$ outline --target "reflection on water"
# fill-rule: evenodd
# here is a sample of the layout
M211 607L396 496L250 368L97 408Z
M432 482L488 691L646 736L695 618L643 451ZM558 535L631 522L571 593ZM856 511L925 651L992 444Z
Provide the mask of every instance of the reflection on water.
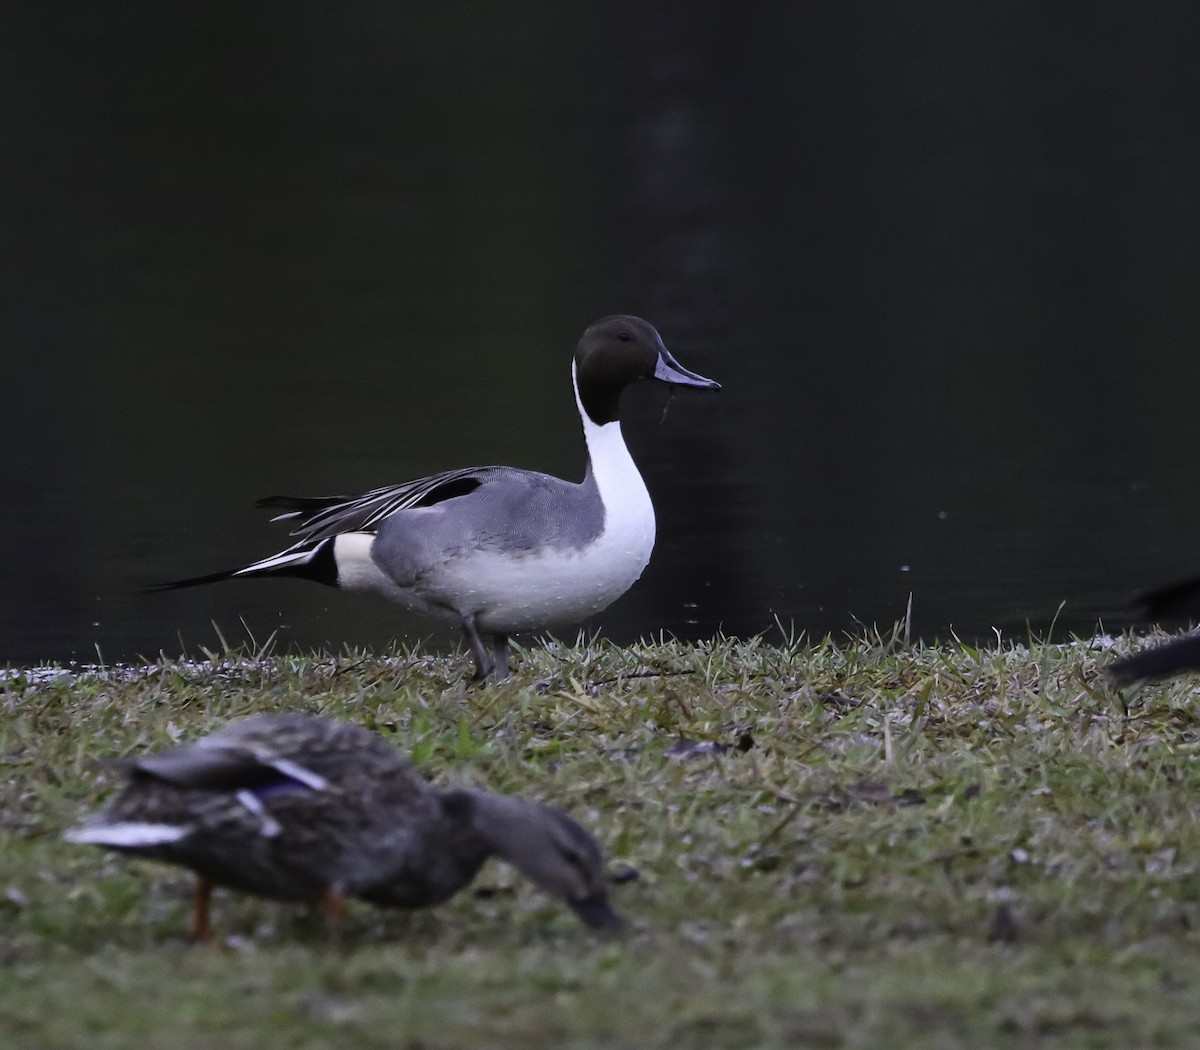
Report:
M162 596L141 593L147 583L242 563L286 542L251 505L269 492L350 492L455 466L502 461L578 478L584 464L568 384L568 356L581 328L604 312L647 315L686 364L725 385L719 398L674 398L664 420L661 388L629 393L626 430L659 510L659 548L641 583L593 624L613 637L771 630L777 618L819 634L902 617L911 596L917 632L939 634L1118 625L1132 591L1200 570L1193 417L1200 157L1190 130L1200 79L1177 22L1059 24L1034 8L984 32L969 7L945 1L931 20L886 3L813 11L804 5L696 5L685 23L627 2L596 13L528 5L465 21L450 9L352 5L331 22L282 5L180 12L170 6L126 13L81 3L7 12L3 187L6 413L10 436L0 475L8 506L0 525L0 658L11 661L152 655L252 634L298 645L378 645L431 632L393 607L290 581L247 582Z

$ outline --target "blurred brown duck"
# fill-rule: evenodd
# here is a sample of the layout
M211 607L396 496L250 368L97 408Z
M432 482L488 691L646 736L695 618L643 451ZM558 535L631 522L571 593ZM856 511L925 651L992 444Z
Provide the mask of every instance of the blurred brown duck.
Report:
M199 875L193 903L192 931L199 940L209 937L208 908L212 886L221 885L277 900L322 902L333 924L339 920L347 896L385 907L415 908L440 904L468 884L492 854L513 865L543 890L565 901L584 922L596 929L616 929L622 922L608 903L602 851L596 841L564 812L535 802L471 789L439 789L422 778L393 746L369 729L335 720L294 714L255 715L230 724L193 744L123 762L129 781L122 792L95 817L65 833L65 838L188 867Z

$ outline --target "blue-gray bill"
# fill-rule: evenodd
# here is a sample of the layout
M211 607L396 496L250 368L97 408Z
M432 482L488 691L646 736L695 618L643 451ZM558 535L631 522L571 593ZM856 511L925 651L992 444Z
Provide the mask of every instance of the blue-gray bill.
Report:
M659 352L659 356L654 373L654 379L673 384L713 390L721 390L720 384L682 366L664 346Z

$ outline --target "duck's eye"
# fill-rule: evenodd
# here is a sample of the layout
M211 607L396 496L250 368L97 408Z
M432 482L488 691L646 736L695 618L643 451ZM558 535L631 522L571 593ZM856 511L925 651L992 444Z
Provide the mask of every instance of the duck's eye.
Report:
M618 340L624 342L629 342L632 338L629 332L623 331L617 335Z

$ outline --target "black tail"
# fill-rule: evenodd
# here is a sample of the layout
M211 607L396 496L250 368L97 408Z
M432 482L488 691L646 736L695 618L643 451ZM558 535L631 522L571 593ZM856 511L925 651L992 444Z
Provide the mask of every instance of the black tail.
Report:
M227 570L199 576L155 584L145 588L149 592L160 592L219 582L233 577L238 570Z
M1158 646L1153 647L1114 663L1107 670L1120 684L1163 676L1178 672L1200 668L1200 635L1189 635Z
M239 569L222 571L155 585L148 590L159 592L207 584L234 578L245 578L263 576L290 576L308 579L331 586L337 586L338 578L333 538L326 538L311 546L304 546L289 550Z

